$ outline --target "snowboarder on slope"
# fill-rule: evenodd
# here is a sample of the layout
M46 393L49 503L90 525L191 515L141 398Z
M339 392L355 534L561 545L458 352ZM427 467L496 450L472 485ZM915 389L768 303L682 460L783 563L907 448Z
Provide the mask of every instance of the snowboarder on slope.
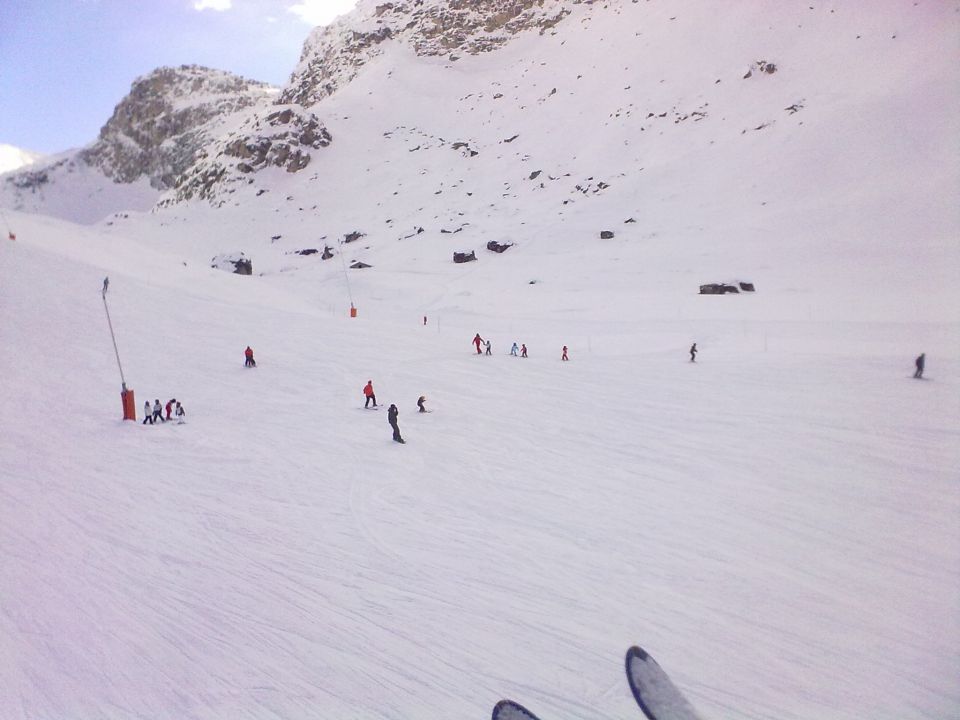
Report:
M510 353L513 356L517 356L519 348L516 342L515 341L512 345Z
M521 344L521 357L523 358L527 358L527 349L525 344Z
M405 443L401 436L397 422L398 410L395 404L391 404L388 409L388 421L393 431L393 441L401 443Z
M916 369L913 377L915 378L922 379L925 365L925 353L921 353L915 360L915 365Z
M565 344L562 348L562 353L561 360L564 361L568 361L568 349L566 345Z
M478 332L472 341L475 345L477 354L482 354L481 345L483 340Z
M425 396L421 395L418 399L417 404L420 413L424 413L427 412L424 405L425 401Z
M689 351L690 355L690 362L695 362L695 357L697 353L698 352L696 343L693 343Z
M368 380L368 383L364 386L363 391L365 398L365 403L364 407L367 408L372 400L373 407L377 407L377 403L375 395L372 384L372 380Z
M144 419L142 424L148 424L146 423L154 424L154 421L150 403L149 401L145 401L144 408Z
M180 402L176 402L175 413L174 413L177 419L178 424L185 424L185 410Z
M153 420L155 423L158 419L163 422L166 422L163 417L162 413L163 409L159 399L155 399L155 402L153 408Z
M245 350L245 367L256 367L256 363L254 359L253 351L250 346L247 346Z

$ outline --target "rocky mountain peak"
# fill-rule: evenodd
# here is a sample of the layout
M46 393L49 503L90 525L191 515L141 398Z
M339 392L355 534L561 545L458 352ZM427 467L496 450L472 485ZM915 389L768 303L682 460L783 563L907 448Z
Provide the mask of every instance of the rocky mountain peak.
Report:
M80 153L79 160L100 168L104 174L118 182L129 183L146 176L153 187L162 190L173 186L177 177L193 163L199 152L228 117L245 108L258 104L267 104L277 93L276 89L265 83L249 80L230 73L194 65L185 65L177 68L163 67L137 79L133 84L130 92L116 107L112 116L101 130L98 140Z

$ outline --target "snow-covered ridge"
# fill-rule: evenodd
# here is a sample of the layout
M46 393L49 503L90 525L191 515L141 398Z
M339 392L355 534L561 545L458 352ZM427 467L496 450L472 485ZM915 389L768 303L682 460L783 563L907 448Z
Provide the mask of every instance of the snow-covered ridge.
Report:
M473 55L502 47L516 34L535 29L545 32L571 13L570 6L580 4L579 0L556 1L532 0L417 0L413 2L361 2L354 11L331 25L315 29L304 45L300 61L279 101L311 106L351 81L368 61L381 52L381 44L390 41L408 44L420 56L448 55L455 61L460 53Z

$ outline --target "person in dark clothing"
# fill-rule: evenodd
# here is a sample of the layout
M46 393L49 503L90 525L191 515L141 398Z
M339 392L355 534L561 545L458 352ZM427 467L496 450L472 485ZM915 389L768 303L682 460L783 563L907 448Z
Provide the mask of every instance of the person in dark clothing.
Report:
M491 341L486 339L485 344L485 355L492 355L491 345Z
M695 357L698 351L697 348L696 343L693 343L689 351L690 355L690 360L691 362L695 362Z
M393 441L401 443L406 443L401 436L397 422L398 410L395 404L391 404L388 409L388 421L393 431Z
M525 343L521 345L521 350L520 348L521 355L520 355L523 359L528 357L527 353L527 349Z
M566 345L565 344L562 348L562 353L561 360L564 361L568 361L568 349Z
M248 345L245 351L245 367L256 367L256 363L254 357L253 350Z
M421 396L418 398L417 405L421 414L427 412L424 405L425 401L425 396Z
M921 353L915 360L915 365L916 369L914 374L914 378L922 379L925 365L925 353Z

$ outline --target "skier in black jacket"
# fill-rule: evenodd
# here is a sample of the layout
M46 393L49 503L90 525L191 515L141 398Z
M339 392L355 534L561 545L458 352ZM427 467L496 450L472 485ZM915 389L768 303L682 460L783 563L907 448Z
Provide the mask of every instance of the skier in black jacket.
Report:
M401 436L397 422L398 410L395 404L391 404L388 409L388 422L392 428L393 432L393 441L401 443L405 443Z

